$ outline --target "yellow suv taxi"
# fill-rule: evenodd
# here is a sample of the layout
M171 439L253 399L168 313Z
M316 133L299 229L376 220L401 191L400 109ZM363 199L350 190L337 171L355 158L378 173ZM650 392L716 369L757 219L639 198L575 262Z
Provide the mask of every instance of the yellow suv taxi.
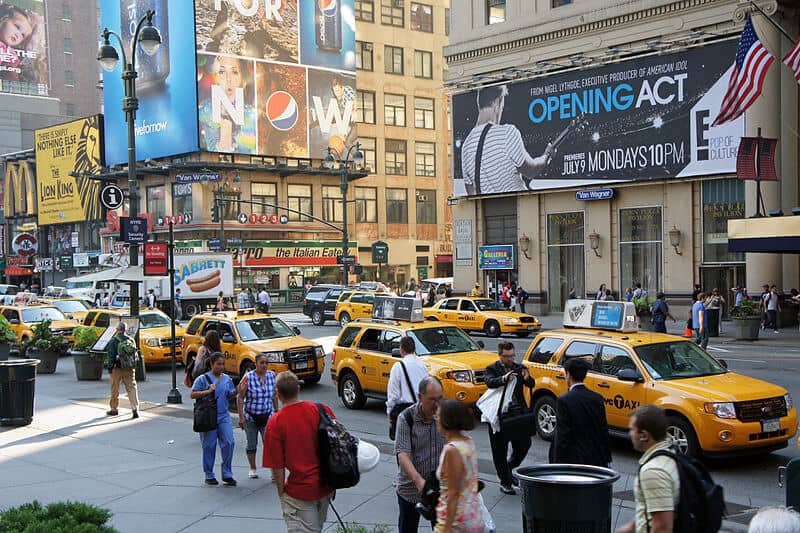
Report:
M505 310L495 301L489 298L467 297L451 297L439 301L432 307L422 310L426 319L454 324L467 331L482 331L491 337L497 337L505 333L512 333L520 337L526 337L541 329L541 324L537 316Z
M172 342L176 347L176 357L181 358L181 346L185 329L177 325L175 327L175 340L171 340L171 324L169 316L158 310L141 309L139 317L139 345L143 360L145 364L171 363L172 351ZM129 311L125 309L92 309L87 312L82 325L106 329L111 325L115 325L122 317L129 316Z
M343 329L350 321L361 318L370 318L372 315L375 293L366 291L353 291L347 290L341 294L336 304L334 317Z
M79 323L82 323L87 313L92 307L87 301L80 298L50 298L38 300L42 303L57 308L63 312L67 318L73 319Z
M51 320L50 329L54 334L64 336L72 345L73 339L72 333L77 324L74 320L70 320L57 307L46 305L11 305L7 306L0 306L0 312L8 321L16 336L16 344L21 345L33 336L33 326L47 319Z
M568 391L562 365L571 358L584 358L591 367L585 381L586 387L604 396L609 429L614 434L626 434L630 412L641 404L655 404L664 408L669 418L669 435L680 451L693 456L735 454L770 451L785 447L797 431L798 419L791 395L781 387L729 371L725 362L714 358L690 340L666 334L639 331L636 325L635 309L632 303L583 300L568 300L564 313L564 329L544 332L537 336L525 356L524 362L536 382L532 397L539 436L546 440L552 439L556 424L556 397Z
M363 409L368 397L386 401L389 375L392 366L400 360L399 345L401 337L407 335L414 339L417 354L431 373L442 381L445 397L459 400L468 404L474 404L487 388L484 380L486 367L497 361L497 355L485 350L458 327L423 320L420 308L418 313L415 321L411 321L411 316L394 313L395 318L356 319L345 326L336 340L332 357L331 376L343 404L350 409ZM414 305L419 306L419 301L409 298L393 298L377 296L374 316L380 316L384 301L408 301L409 306Z
M187 327L184 340L183 361L187 364L195 358L206 334L212 330L217 330L221 340L221 350L225 358L225 372L240 377L255 367L255 357L262 353L267 355L270 370L277 372L290 370L307 384L315 384L320 380L324 370L324 352L322 346L301 336L298 327L291 327L278 318L270 315L259 313L252 309L241 309L237 311L222 311L203 313L194 316Z

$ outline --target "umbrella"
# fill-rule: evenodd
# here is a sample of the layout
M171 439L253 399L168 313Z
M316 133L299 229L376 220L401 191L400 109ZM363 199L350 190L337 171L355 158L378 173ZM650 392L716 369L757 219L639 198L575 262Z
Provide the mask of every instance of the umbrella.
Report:
M145 277L143 273L143 267L140 265L134 266L120 267L112 268L89 274L77 277L69 278L65 281L75 282L90 281L114 281L124 283L136 282L141 283L144 281ZM147 276L148 279L163 279L168 278L168 276Z

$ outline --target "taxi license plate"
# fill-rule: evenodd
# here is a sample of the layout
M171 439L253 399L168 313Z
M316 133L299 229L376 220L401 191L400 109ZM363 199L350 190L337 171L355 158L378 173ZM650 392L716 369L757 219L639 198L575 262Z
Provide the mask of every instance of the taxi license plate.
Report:
M306 361L296 362L295 367L297 369L307 369L308 367L308 362Z
M762 433L767 433L776 432L780 430L780 419L770 419L761 421L762 429Z
M530 331L534 330L534 326L530 325L526 327L528 328L527 329Z

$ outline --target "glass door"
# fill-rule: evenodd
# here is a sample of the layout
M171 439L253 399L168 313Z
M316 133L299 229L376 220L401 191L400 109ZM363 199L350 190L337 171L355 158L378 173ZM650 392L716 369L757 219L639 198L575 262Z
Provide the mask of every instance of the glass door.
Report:
M735 265L702 266L700 271L701 277L701 286L703 291L709 293L715 288L719 289L726 302L722 310L722 318L727 319L735 299L735 295L733 289L740 285L745 286L746 282L745 276L746 272L744 263Z

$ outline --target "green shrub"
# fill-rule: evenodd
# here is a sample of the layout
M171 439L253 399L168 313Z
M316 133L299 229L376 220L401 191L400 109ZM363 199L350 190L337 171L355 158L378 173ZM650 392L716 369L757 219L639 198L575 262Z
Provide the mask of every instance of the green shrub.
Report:
M0 315L0 343L8 344L12 343L16 340L16 336L13 330L12 330L8 321L4 316Z
M89 326L77 326L73 331L73 335L74 341L73 350L85 352L90 350L89 349L94 345L101 335L101 329Z
M64 355L68 347L68 342L66 338L62 336L53 334L50 327L52 321L49 319L45 319L32 327L33 335L26 344L22 346L23 355L26 353L29 347L34 347L44 352L55 352Z
M116 529L105 525L112 515L110 511L87 504L78 502L56 502L43 507L37 500L23 505L0 512L0 533L116 533Z
M741 305L732 309L730 313L732 318L760 317L761 313L757 306L755 304L754 300L746 299L741 301Z
M388 533L392 530L389 526L381 524L375 525L370 529L366 526L354 523L345 523L344 529L340 524L336 529L336 533Z

